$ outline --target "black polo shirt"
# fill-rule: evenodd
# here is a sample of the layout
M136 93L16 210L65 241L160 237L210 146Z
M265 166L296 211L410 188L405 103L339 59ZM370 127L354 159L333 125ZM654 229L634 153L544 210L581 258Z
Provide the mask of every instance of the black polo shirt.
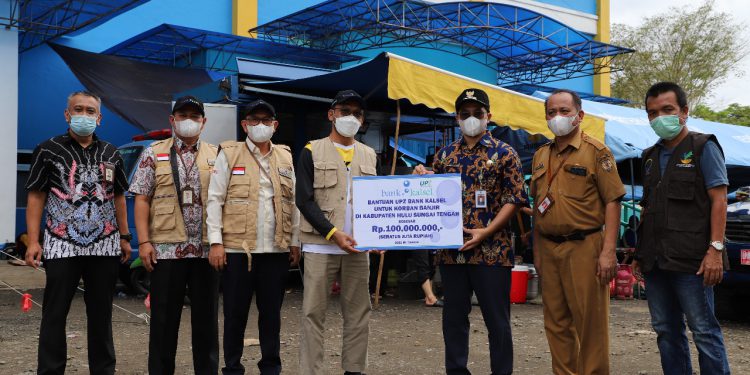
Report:
M57 136L42 143L34 150L30 172L26 185L27 191L41 191L47 193L47 199L45 203L46 219L44 225L43 255L47 259L53 259L77 256L120 256L120 237L115 215L114 196L122 194L127 190L128 184L121 156L114 145L98 139L95 134L92 144L84 148L69 135ZM108 174L111 180L107 180Z

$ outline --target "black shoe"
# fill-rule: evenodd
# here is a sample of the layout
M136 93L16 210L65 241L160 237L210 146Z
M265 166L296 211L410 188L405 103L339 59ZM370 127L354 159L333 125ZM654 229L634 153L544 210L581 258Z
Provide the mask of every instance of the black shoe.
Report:
M344 375L367 375L361 372L352 372L346 371L345 370Z

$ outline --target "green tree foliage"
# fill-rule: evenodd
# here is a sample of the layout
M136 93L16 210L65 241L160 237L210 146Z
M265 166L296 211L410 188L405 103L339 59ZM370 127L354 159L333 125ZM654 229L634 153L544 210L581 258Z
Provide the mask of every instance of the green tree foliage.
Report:
M719 111L715 111L704 105L698 105L690 111L690 115L696 117L711 121L746 126L750 126L750 106L745 106L735 103L729 105L726 109Z
M713 1L708 1L697 8L674 7L665 13L646 18L641 26L635 27L619 24L613 25L612 43L637 50L633 54L621 60L613 60L613 68L623 70L613 73L613 96L629 100L637 105L642 106L644 95L651 85L660 81L671 81L679 84L687 91L691 108L705 102L709 93L733 74L738 76L742 74L736 67L737 63L749 53L748 41L743 39L742 34L746 25L735 22L730 14L713 11Z

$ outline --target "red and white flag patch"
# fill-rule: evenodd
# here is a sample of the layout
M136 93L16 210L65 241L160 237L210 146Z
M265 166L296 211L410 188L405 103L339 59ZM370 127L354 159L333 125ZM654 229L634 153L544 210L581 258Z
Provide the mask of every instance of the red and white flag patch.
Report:
M161 154L157 154L156 157L157 161L169 161L170 156L169 155L168 153L165 153Z
M232 169L232 175L244 175L245 173L245 168L243 167L235 167L233 168Z

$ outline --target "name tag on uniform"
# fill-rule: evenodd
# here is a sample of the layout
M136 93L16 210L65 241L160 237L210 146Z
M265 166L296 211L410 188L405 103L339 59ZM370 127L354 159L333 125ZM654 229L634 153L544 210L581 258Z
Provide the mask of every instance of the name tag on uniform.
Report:
M538 212L543 216L553 204L555 202L554 201L548 194L539 204L537 207Z
M162 154L157 154L156 157L157 161L169 161L170 156L168 153L164 153Z
M236 167L232 168L232 175L245 175L245 168L243 167Z
M207 159L207 162L208 166L213 167L215 164L215 159Z
M475 193L475 207L478 208L487 208L487 192L484 190L476 190Z
M193 190L190 188L184 188L182 192L182 202L183 206L186 206L193 205Z
M104 177L105 181L109 183L114 183L115 168L114 164L106 162L104 164L103 162L104 172Z

